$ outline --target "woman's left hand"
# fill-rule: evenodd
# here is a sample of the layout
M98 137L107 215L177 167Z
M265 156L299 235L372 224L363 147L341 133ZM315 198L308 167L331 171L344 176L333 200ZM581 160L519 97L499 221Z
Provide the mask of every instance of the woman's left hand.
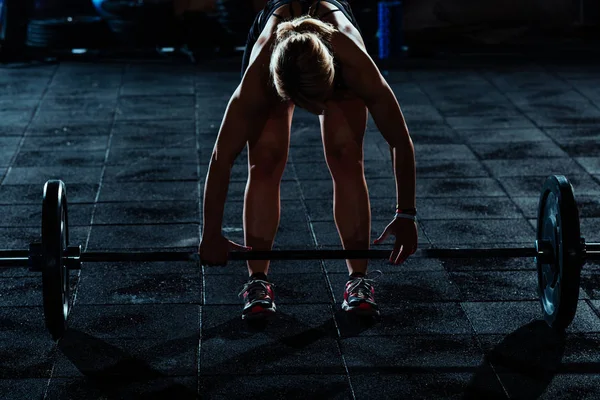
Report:
M379 244L386 240L389 235L395 236L395 242L394 247L389 259L390 263L397 264L402 264L408 257L416 252L418 243L418 236L416 222L409 219L401 218L395 218L385 229L379 238L375 239L374 244Z

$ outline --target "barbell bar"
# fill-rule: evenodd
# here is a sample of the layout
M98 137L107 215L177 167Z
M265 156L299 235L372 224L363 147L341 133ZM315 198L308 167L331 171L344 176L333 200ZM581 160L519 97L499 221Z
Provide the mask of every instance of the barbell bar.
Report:
M367 250L321 250L300 250L240 251L230 252L228 259L233 261L254 260L310 260L333 259L386 259L390 257L392 250L373 249ZM80 269L76 263L119 262L180 262L184 261L199 262L199 255L194 252L156 251L103 252L81 252L77 247L69 246L64 258L70 269ZM552 261L546 257L539 245L535 247L478 248L429 248L419 249L410 257L415 258L516 258L537 257L543 260ZM6 268L31 266L31 252L22 250L0 250L0 267ZM600 260L600 243L585 243L585 259L590 260Z
M539 200L535 247L493 248L421 248L411 257L438 258L504 258L533 257L537 266L538 290L544 318L548 325L559 330L566 329L576 315L581 269L586 260L600 260L600 243L587 243L580 235L579 215L572 186L565 176L553 175L546 178ZM0 250L0 267L26 267L42 273L44 314L46 325L55 341L60 339L66 330L69 307L69 270L81 269L81 263L129 261L135 262L170 261L200 261L196 252L170 251L146 251L82 252L80 246L69 246L68 211L65 183L58 180L50 180L44 186L42 206L42 237L40 243L31 243L28 250ZM348 250L306 250L237 251L229 253L229 260L305 260L328 259L388 259L392 249Z

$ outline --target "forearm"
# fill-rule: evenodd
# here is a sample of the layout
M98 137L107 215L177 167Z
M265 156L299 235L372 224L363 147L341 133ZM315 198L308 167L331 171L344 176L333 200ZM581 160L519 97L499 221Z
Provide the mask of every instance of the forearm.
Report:
M416 169L414 147L411 139L407 136L406 140L397 142L390 146L390 150L395 178L396 186L397 207L401 209L416 208Z
M385 96L380 99L380 102L372 104L369 108L374 120L379 130L389 145L396 185L396 194L398 207L402 209L412 208L416 208L416 171L414 147L402 112L393 94L389 90Z
M231 169L231 165L217 162L213 159L210 164L206 179L204 191L203 210L203 237L214 237L222 234L222 225L224 213L224 209L230 180Z

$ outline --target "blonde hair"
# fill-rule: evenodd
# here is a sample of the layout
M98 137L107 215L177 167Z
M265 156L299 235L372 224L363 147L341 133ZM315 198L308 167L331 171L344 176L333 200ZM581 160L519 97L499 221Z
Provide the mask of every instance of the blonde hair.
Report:
M333 25L305 15L279 24L276 33L276 41L270 63L270 71L276 91L283 100L291 100L300 106L317 101L322 101L333 86L335 71L333 54L330 47L330 38L336 30Z

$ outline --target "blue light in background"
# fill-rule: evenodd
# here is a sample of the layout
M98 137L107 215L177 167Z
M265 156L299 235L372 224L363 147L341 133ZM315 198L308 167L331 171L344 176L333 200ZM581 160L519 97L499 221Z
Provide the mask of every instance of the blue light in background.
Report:
M406 46L403 45L402 30L402 2L398 0L393 1L380 1L378 4L378 40L379 44L378 55L379 59L385 60L395 56L407 50Z

